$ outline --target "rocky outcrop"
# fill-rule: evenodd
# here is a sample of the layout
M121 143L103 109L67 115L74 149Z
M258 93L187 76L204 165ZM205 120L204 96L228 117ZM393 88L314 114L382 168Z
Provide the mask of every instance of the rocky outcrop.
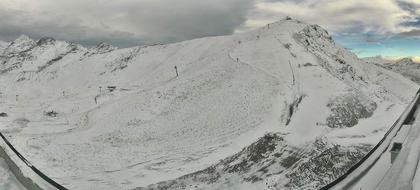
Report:
M349 93L344 95L336 97L329 102L327 106L331 109L331 113L329 117L327 117L326 121L328 127L333 128L341 128L352 127L358 124L359 119L368 118L372 116L374 112L377 107L377 104L366 97L359 94Z

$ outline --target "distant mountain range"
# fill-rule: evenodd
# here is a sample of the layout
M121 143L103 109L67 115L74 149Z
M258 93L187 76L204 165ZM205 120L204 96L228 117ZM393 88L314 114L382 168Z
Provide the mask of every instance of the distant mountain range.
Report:
M362 59L368 63L375 64L380 66L394 71L403 75L404 76L417 83L420 84L420 63L415 62L412 58L408 57L397 60L388 60L378 56L378 57L363 58L365 59Z

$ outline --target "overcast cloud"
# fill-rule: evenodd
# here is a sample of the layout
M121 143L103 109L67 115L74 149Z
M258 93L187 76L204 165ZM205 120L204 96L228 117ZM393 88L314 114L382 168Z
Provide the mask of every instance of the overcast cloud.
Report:
M336 35L356 35L367 36L365 41L372 42L376 40L376 36L398 36L420 37L420 2L416 0L278 0L59 0L0 0L0 39L10 41L22 34L35 38L50 36L62 40L78 42L87 45L93 45L103 41L122 47L142 44L161 43L173 42L207 36L225 35L252 29L283 18L288 15L307 22L320 24Z
M75 41L90 45L103 41L122 46L138 44L159 43L178 41L207 36L232 34L234 30L245 22L247 11L253 7L252 0L214 0L208 1L188 0L71 0L0 0L0 39L13 40L22 33L34 38L48 36L69 41Z

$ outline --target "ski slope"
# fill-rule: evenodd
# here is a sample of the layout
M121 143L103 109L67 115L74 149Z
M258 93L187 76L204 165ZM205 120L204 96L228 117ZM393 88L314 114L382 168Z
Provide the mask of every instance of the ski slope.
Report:
M0 119L0 130L9 136L12 143L28 160L49 176L69 189L121 189L150 188L161 185L180 185L170 189L182 189L185 185L198 186L204 189L241 189L245 186L259 188L319 188L339 175L355 161L349 160L346 155L358 159L374 145L407 106L418 86L404 77L372 64L366 64L344 48L336 44L324 29L295 20L282 20L265 27L245 33L228 36L210 37L170 44L119 49L103 43L93 48L86 48L79 45L47 38L36 40L23 36L12 42L2 52L0 69L1 109L9 115ZM327 153L340 156L327 165L322 176L311 165L318 162ZM275 145L263 152L255 155L253 145L265 140ZM211 185L207 183L206 177L213 174L218 176ZM296 173L308 175L305 179L294 181ZM213 171L202 175L202 180L194 175L201 171ZM174 66L178 67L179 77L175 73ZM110 90L107 86L115 86L116 90Z

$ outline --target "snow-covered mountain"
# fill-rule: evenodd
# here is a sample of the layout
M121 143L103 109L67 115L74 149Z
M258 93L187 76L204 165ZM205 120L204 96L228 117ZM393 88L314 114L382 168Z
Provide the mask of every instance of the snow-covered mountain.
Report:
M0 55L0 69L1 111L9 115L0 119L4 124L1 128L12 140L13 144L35 165L69 189L196 189L275 189L318 188L337 177L364 155L378 141L407 105L417 90L417 85L401 76L376 65L365 63L333 41L328 32L318 26L287 19L250 32L228 36L211 37L170 44L118 49L104 43L89 49L76 44L59 41L49 38L34 40L23 36L12 42Z
M381 57L372 57L370 58L364 58L363 60L367 62L372 64L376 64L382 67L384 67L393 71L399 73L413 81L417 83L418 84L420 84L420 63L414 62L413 59L408 57L397 60L388 60Z

